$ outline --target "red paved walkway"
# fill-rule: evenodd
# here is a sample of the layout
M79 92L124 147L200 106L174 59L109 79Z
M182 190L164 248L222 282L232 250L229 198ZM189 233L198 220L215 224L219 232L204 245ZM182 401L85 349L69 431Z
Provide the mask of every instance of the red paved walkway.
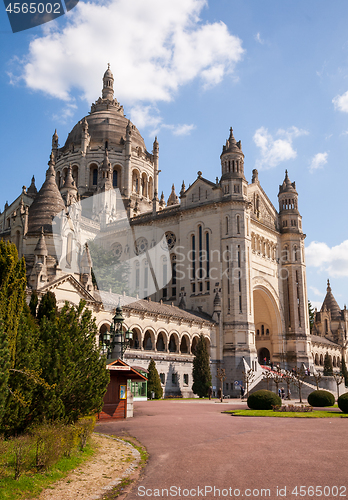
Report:
M221 404L207 401L151 401L135 403L135 416L130 420L97 424L97 432L121 435L127 433L136 437L148 450L150 457L143 479L126 499L133 500L143 498L192 498L199 493L198 498L222 498L226 496L236 498L232 489L240 489L240 497L261 498L261 488L270 490L271 496L266 492L262 493L263 498L284 498L288 499L315 498L348 498L348 419L305 419L234 417L220 412L224 410L236 408L236 404L230 403ZM300 496L300 485L305 486L329 486L321 496L318 488L317 494ZM164 493L155 497L155 489L168 489L172 486L178 488L171 491L177 496ZM277 488L287 487L286 496L277 495ZM220 497L217 490L210 493L204 490L205 486L220 489ZM290 492L298 485L298 497ZM343 487L336 492L333 486ZM142 495L145 487L148 495ZM191 493L182 489L193 489ZM197 487L204 488L197 492ZM182 488L180 496L178 487Z

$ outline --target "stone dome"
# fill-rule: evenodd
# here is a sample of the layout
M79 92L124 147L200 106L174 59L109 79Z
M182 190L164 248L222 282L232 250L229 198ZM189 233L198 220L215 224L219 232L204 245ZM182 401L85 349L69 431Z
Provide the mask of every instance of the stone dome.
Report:
M91 149L101 146L104 150L106 141L108 149L113 148L122 148L126 137L126 129L129 120L124 116L123 111L115 106L105 106L105 109L99 109L91 112L91 114L85 117L88 124L88 133L91 139L89 145ZM84 118L77 123L69 134L63 147L61 150L63 154L68 149L69 151L73 145L77 149L81 148L81 144L83 129L83 124ZM141 147L143 151L147 150L144 141L136 126L132 125L132 146Z
M52 163L46 173L46 179L44 183L35 198L29 209L28 218L28 233L40 233L42 227L44 232L52 232L52 221L55 215L66 208L56 183L53 164Z

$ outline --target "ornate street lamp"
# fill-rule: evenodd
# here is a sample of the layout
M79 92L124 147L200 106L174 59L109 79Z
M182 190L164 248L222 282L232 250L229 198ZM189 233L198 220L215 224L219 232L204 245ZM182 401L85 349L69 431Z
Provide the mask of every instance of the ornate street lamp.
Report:
M133 338L133 332L129 329L125 332L123 332L123 327L124 318L122 314L122 308L120 304L117 306L115 314L113 318L113 322L110 327L110 332L106 331L103 335L103 352L107 355L107 359L123 359L124 353L129 346L130 348L130 343Z

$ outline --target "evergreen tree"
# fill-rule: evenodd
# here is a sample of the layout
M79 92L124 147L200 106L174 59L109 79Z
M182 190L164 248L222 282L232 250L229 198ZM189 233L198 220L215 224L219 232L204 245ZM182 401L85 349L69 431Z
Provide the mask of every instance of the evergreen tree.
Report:
M211 386L212 376L211 378L210 363L209 354L207 350L206 343L204 336L200 335L199 339L196 346L195 352L195 356L193 362L193 384L192 389L194 393L201 397L205 397L208 395L209 387Z
M35 318L37 314L38 296L36 291L33 291L31 295L30 303L29 304L29 308L33 317Z
M309 299L308 302L308 307L309 317L310 331L311 333L314 325L315 315L315 313L313 307Z
M8 385L10 362L10 355L8 347L7 338L3 326L3 322L0 318L0 423L1 423L5 408L5 405L8 392Z
M31 314L28 306L25 304L23 310L20 316L18 332L16 337L15 356L14 363L10 370L8 382L8 388L6 400L5 411L1 424L1 430L7 435L17 434L24 431L33 420L33 408L36 392L40 386L45 384L41 377L41 370L40 366L41 356L41 350L38 332L38 328ZM41 414L41 420L45 417Z
M49 389L41 388L39 392L44 393L37 397L35 412L38 418L41 412L53 419L63 419L67 422L76 421L79 417L100 411L103 405L103 398L109 382L109 374L105 367L105 358L100 356L100 350L96 343L98 331L90 310L85 308L85 304L82 300L77 308L66 303L57 318L49 320L44 316L40 324L40 335L44 351L42 366L43 370L42 376L50 386L55 385L53 394Z
M345 356L342 356L341 363L341 372L344 377L345 386L348 387L348 372L344 357Z
M332 376L333 374L333 368L332 361L327 351L324 358L324 368L323 372L324 376Z
M48 291L42 298L38 308L37 314L37 318L40 322L45 316L50 322L56 318L57 311L56 302L56 298L54 293L50 291Z
M0 318L2 319L4 331L7 337L8 348L10 355L10 363L13 368L15 360L15 350L17 343L16 339L21 313L23 309L25 301L26 277L24 257L18 261L18 253L15 244L0 240Z
M151 392L155 392L155 399L161 399L163 395L163 391L160 378L156 367L155 361L151 358L148 368L148 372L147 393L147 397L151 399Z

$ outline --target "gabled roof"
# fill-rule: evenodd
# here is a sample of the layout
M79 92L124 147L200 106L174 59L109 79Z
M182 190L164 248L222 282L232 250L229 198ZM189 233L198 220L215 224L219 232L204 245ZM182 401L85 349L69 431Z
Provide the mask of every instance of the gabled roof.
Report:
M186 195L197 183L201 181L202 182L206 184L210 187L212 188L216 188L217 186L217 184L208 180L209 179L204 178L200 175L198 175L197 179L187 188L184 194Z
M134 380L147 381L147 378L122 360L121 359L117 359L117 360L109 362L107 362L106 369L112 372L120 373L121 374L128 377L130 379Z
M55 280L47 284L43 287L39 289L39 294L45 293L50 290L57 289L62 284L68 281L76 290L82 298L88 302L92 302L96 303L98 302L80 283L71 273L70 275L66 275Z

